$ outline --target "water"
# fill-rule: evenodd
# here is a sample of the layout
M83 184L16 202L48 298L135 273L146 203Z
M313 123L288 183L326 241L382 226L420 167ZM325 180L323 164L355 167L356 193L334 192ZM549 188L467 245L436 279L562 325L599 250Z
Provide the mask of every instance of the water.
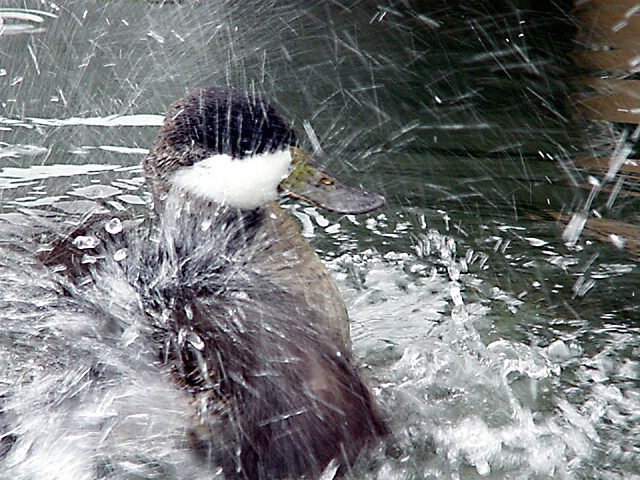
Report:
M8 405L31 420L22 426L36 438L30 449L12 453L13 478L210 478L218 473L193 463L181 438L188 410L184 396L165 382L139 339L147 333L133 320L123 343L96 344L96 311L78 309L33 263L30 218L38 214L41 230L73 222L90 210L113 214L109 229L119 232L118 216L143 216L148 199L139 163L154 137L166 106L192 86L219 84L260 91L276 104L311 150L323 150L325 163L339 176L385 194L386 209L365 216L341 217L293 203L287 205L337 280L351 314L354 349L395 432L389 449L371 454L357 474L363 478L640 478L637 418L639 404L638 267L634 251L601 241L608 234L584 230L579 214L567 230L547 213L600 211L615 219L634 224L638 204L633 196L618 196L611 203L600 190L578 188L595 184L573 166L571 156L599 138L584 139L583 130L559 101L567 91L561 79L564 39L550 38L544 27L561 14L542 8L499 8L483 1L456 8L435 3L420 10L392 4L319 3L303 7L283 2L153 4L72 0L58 4L39 2L2 2L3 33L0 37L0 160L2 271L3 366L16 378L52 370L62 373L55 387L43 380L24 393L22 405ZM125 285L110 285L131 313L122 317L136 319L136 308ZM42 343L52 352L45 365L26 361ZM48 411L42 396L52 394L60 409ZM96 375L94 365L107 365L110 375ZM597 185L605 181L606 173L592 174ZM82 442L60 432L86 435ZM108 309L108 297L95 301ZM628 226L622 235L631 244ZM3 438L0 453L11 442Z

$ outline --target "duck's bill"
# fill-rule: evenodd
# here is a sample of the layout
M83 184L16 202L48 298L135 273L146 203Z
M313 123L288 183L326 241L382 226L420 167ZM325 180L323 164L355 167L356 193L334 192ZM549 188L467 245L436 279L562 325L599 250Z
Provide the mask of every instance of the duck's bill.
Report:
M380 208L385 202L384 197L357 187L350 186L342 183L312 160L311 156L305 151L296 147L291 147L292 163L292 170L289 176L280 183L280 188L283 193L291 197L303 200L311 204L333 212L345 214L363 214Z

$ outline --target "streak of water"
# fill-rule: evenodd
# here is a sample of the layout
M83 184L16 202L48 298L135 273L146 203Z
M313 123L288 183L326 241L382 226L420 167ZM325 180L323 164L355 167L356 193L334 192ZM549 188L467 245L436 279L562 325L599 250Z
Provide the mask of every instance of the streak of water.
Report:
M10 450L15 434L31 432L35 441L10 454L11 480L66 470L76 478L210 478L220 474L195 463L182 438L190 406L179 390L172 388L141 345L145 332L132 320L119 342L101 343L95 334L102 327L95 311L76 311L52 280L31 268L32 260L11 250L29 249L28 219L72 223L89 210L109 212L107 232L120 235L125 214L146 212L146 198L138 162L146 152L166 104L197 84L229 84L263 93L282 106L303 140L350 176L385 190L389 206L383 213L361 218L322 215L314 208L289 204L289 211L301 221L304 235L320 250L344 293L353 318L353 346L389 416L394 432L392 446L357 472L367 478L629 478L638 477L638 396L638 265L621 250L599 247L584 234L586 215L605 210L626 210L633 219L636 205L625 192L636 180L619 175L628 164L634 133L596 134L590 139L593 151L618 147L612 163L594 178L590 197L565 187L584 183L570 156L577 145L566 139L573 124L554 101L564 88L553 74L557 66L532 47L530 11L514 8L503 14L480 13L486 6L473 1L460 10L415 11L401 3L358 8L324 2L304 7L288 2L254 2L245 10L228 2L149 5L144 2L69 2L59 9L40 2L24 2L25 9L0 9L0 43L6 55L0 65L2 115L0 244L12 246L0 261L4 326L0 340L3 377L0 393L8 391L16 377L39 375L17 403L2 402L29 421L0 440L0 457ZM95 302L116 317L135 320L138 309L125 285L114 284ZM547 209L578 212L565 231L570 249L560 241L560 227L528 218ZM50 351L43 364L29 358L44 343ZM598 204L602 192L615 180L604 209ZM627 246L633 238L621 232L613 243ZM127 250L112 253L118 262L131 261ZM90 249L92 238L76 238Z

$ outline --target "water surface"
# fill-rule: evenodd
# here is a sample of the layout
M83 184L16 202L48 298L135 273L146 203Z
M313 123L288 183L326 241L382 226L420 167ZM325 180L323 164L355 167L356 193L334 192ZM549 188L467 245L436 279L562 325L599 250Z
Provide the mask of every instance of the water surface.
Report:
M563 243L563 229L546 212L575 212L585 204L588 192L576 186L588 182L571 161L591 140L561 102L568 90L562 79L568 40L543 34L563 13L515 4L501 9L479 1L464 7L407 8L404 3L319 2L302 7L294 2L210 2L72 1L61 2L1 2L0 69L0 142L1 242L13 252L2 261L4 320L14 326L22 321L92 322L92 312L81 311L73 318L55 286L33 276L26 225L34 213L54 224L71 223L90 210L144 216L149 203L139 163L152 142L166 106L194 86L221 84L258 91L277 105L310 150L315 150L336 174L386 195L387 207L369 215L341 218L298 203L287 205L336 278L350 309L355 352L391 422L394 444L365 463L357 475L370 478L639 478L637 411L640 407L638 354L639 276L635 254L582 234L571 246ZM124 362L129 381L107 406L129 421L112 437L92 439L81 453L59 446L57 462L19 467L42 478L66 478L52 469L81 456L74 478L210 478L212 471L189 464L187 452L176 448L184 411L164 411L166 395L176 406L185 401L163 386L136 343L109 350L113 363ZM30 370L20 354L36 344L17 345L7 333L0 340L13 354L2 360L6 368ZM609 214L629 220L638 209L634 197L619 197ZM81 419L89 423L101 399L88 399ZM60 391L72 391L81 373L70 371ZM51 417L52 430L87 427L81 423L70 427ZM80 327L77 338L59 339L60 345L72 345L85 335ZM593 207L599 210L607 198L596 199ZM43 437L42 449L57 443ZM129 355L139 360L130 364L121 359Z

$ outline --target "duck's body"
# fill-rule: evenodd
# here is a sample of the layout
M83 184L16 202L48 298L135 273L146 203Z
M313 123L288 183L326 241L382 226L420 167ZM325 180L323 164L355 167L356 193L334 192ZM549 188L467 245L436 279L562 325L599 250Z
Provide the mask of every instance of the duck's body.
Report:
M176 251L176 258L154 259L151 263L161 271L141 283L154 286L146 293L147 308L165 334L161 343L179 381L193 394L200 424L194 431L194 438L204 454L225 467L225 474L245 478L295 478L304 474L316 478L333 459L337 465L350 465L365 446L385 431L371 395L352 364L344 306L332 280L281 209L272 205L247 215L221 207L213 216L183 211L177 217L164 218L158 256ZM210 225L210 242L226 246L223 251L199 241L202 221ZM182 249L196 253L182 258Z
M191 398L193 421L187 429L202 458L223 468L226 476L251 479L319 477L326 468L334 466L345 472L365 447L388 432L371 394L352 363L347 313L335 284L292 220L275 202L278 184L291 173L296 136L271 107L258 98L228 89L198 89L170 107L164 126L144 165L156 209L156 224L143 234L135 228L112 236L99 226L84 226L81 233L101 237L94 252L74 251L74 236L60 240L43 257L45 265L64 264L73 295L88 303L109 295L104 278L121 277L134 299L129 302L130 313L146 324L142 339L168 369L171 380ZM250 169L261 172L255 183L240 193L222 177L231 171L235 175L248 155L259 159ZM90 252L105 260L85 265L80 256ZM113 255L124 248L129 253L127 262L113 261ZM365 204L379 198L363 192ZM268 171L268 162L275 162L275 173ZM215 185L215 191L210 193L207 186Z

